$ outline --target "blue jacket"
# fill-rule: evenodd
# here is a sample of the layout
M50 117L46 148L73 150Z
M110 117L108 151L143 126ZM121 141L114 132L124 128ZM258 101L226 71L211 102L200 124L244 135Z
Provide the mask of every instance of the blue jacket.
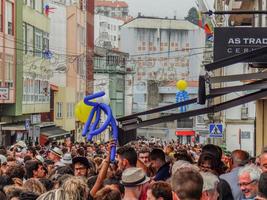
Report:
M157 181L164 181L166 180L171 176L170 171L170 165L171 164L167 163L165 164L161 167L160 168L157 172L155 177L154 180Z

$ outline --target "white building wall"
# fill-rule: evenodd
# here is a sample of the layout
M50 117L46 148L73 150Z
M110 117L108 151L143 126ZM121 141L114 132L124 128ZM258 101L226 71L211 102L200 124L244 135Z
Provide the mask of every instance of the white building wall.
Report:
M97 15L94 16L94 31L95 45L98 46L102 46L103 42L106 41L110 41L113 48L119 48L120 30L120 26L124 24L124 21L117 19L112 18L97 14ZM105 32L107 33L106 36L108 37L103 37L103 33Z
M54 73L52 78L50 80L51 83L56 85L62 87L66 86L66 75L65 71L68 70L67 65L67 54L71 54L70 53L66 51L67 40L66 37L66 25L67 27L66 19L66 6L63 4L53 3L55 2L51 0L50 2L49 0L49 5L54 8L55 8L55 12L51 13L49 13L50 22L51 26L49 38L50 42L50 51L52 52L53 56L53 57L50 61Z
M255 151L254 152L255 145L254 147L255 133L254 124L250 125L251 124L227 124L226 127L226 132L231 134L226 134L226 144L227 150L232 151L240 148L248 152L253 156ZM246 133L246 135L250 137L242 137L242 135L245 131Z
M164 81L176 81L181 79L190 80L198 80L198 76L200 72L200 68L203 58L204 45L205 39L205 35L203 30L197 27L195 30L171 30L171 35L169 35L169 30L165 29L160 29L160 24L158 29L145 29L129 28L122 25L121 34L121 51L126 52L130 54L130 61L127 63L128 67L134 67L135 71L133 92L134 104L138 105L140 111L146 108L145 94L141 97L143 90L140 91L138 86L146 84L147 80ZM189 49L191 50L181 50L183 49ZM195 49L190 49L191 48L197 48Z
M97 92L104 91L106 95L100 99L98 100L104 102L108 104L109 102L109 92L110 94L109 89L110 79L109 74L102 74L94 73L94 92Z
M252 155L254 155L255 133L254 127L255 127L254 121L256 116L256 107L255 102L251 102L244 105L237 106L233 108L224 111L225 115L224 116L226 123L226 145L228 150L231 151L240 148L240 140L241 140L241 149L248 151ZM247 64L242 63L238 63L230 66L224 69L225 75L230 75L248 73L252 73L251 69L249 69ZM241 96L245 95L249 93L249 91L245 91L243 92L237 92L226 95L225 101L228 101L234 98L237 98ZM238 81L234 82L224 83L224 87L228 87L247 84L243 82ZM249 132L251 138L247 139L240 138L239 132L241 131ZM248 111L247 114L247 118L241 115L243 107L247 107Z

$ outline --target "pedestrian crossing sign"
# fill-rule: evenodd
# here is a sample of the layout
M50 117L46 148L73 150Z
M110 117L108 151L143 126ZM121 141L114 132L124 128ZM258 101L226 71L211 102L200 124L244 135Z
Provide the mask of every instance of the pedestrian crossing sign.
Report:
M223 125L219 123L217 123L219 124L213 123L209 125L209 133L210 133L209 137L214 138L222 138L223 136Z

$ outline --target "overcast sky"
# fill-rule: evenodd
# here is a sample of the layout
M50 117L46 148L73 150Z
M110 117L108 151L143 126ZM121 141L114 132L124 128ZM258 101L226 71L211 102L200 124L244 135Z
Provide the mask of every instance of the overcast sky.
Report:
M129 5L130 14L135 17L138 15L138 11L139 12L143 13L141 14L147 16L168 17L172 17L175 15L179 18L183 18L187 15L188 11L191 7L196 7L196 0L125 0ZM212 6L212 4L213 0L207 0L210 6Z

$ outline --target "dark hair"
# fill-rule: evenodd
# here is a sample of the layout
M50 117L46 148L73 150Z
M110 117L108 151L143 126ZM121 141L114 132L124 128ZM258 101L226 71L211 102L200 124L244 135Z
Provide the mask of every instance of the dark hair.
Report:
M71 167L67 166L60 166L62 167L58 167L56 170L56 173L59 174L65 175L64 174L74 175L74 173Z
M195 170L188 168L181 168L174 173L171 179L171 182L172 188L179 198L181 200L189 199L194 200L198 200L200 199L202 195L203 183L203 179L199 172Z
M46 178L42 178L38 180L43 184L47 191L52 190L54 186L54 184L50 179Z
M128 160L128 161L130 165L130 166L135 167L137 163L137 154L134 148L133 148L129 146L124 146L122 147L117 150L117 154L124 158L124 159Z
M66 180L73 177L73 176L69 174L65 174L63 175L59 175L59 178L58 176L57 181L60 187L63 185Z
M125 193L125 189L123 185L121 184L119 180L115 179L106 179L104 182L104 186L109 185L117 185L121 194L124 194Z
M26 161L25 165L26 173L26 178L28 179L33 177L33 171L39 170L38 169L39 165L43 165L42 164L35 160L28 160L30 161Z
M77 149L77 154L81 156L85 156L85 149L82 147L81 147Z
M108 187L105 187L103 188L97 192L95 198L93 199L98 200L121 200L121 195L119 191L117 190L112 190L112 189Z
M0 154L6 156L7 154L7 152L5 148L0 148Z
M28 155L24 157L24 163L28 161L28 160L32 160L31 156Z
M2 191L0 191L0 199L3 200L7 200L7 198L4 192Z
M213 170L217 170L216 169L218 166L218 162L213 154L211 154L207 152L203 153L202 153L199 158L198 162L198 166L201 166L202 163L206 161L209 161L211 166L212 171Z
M33 192L29 191L24 191L22 192L21 192L19 196L19 200L36 200L39 196L39 195Z
M159 182L156 182L150 185L149 188L151 191L153 195L156 199L160 198L160 197L164 199L162 200L171 200L173 198L172 195L172 190L171 186L167 183L162 181L157 181Z
M207 152L215 156L216 159L221 160L222 156L222 149L218 146L212 144L208 144L202 147L202 152L204 152L202 153Z
M43 162L47 165L53 165L55 162L51 160L47 159Z
M234 199L231 188L229 184L226 180L222 179L220 179L219 183L217 185L217 190L219 194L219 198L217 199L224 200L234 200Z
M0 191L3 191L3 188L8 185L12 185L13 183L12 179L8 176L6 175L2 175L4 176L0 176Z
M16 178L23 179L25 174L25 171L23 166L21 165L15 165L10 167L9 167L6 172L7 176L9 176L12 180L12 178Z
M165 162L165 152L164 154L163 150L159 149L153 149L150 153L150 158L151 160L155 160L160 159L160 160Z
M28 147L28 149L27 150L31 152L33 155L33 157L35 157L37 153L35 148L33 147Z
M265 198L267 198L267 172L265 172L261 174L258 187L259 189L259 195Z
M176 161L181 160L187 161L192 164L194 163L193 159L192 158L187 152L186 150L181 150L179 151L174 154L174 159L175 157Z

